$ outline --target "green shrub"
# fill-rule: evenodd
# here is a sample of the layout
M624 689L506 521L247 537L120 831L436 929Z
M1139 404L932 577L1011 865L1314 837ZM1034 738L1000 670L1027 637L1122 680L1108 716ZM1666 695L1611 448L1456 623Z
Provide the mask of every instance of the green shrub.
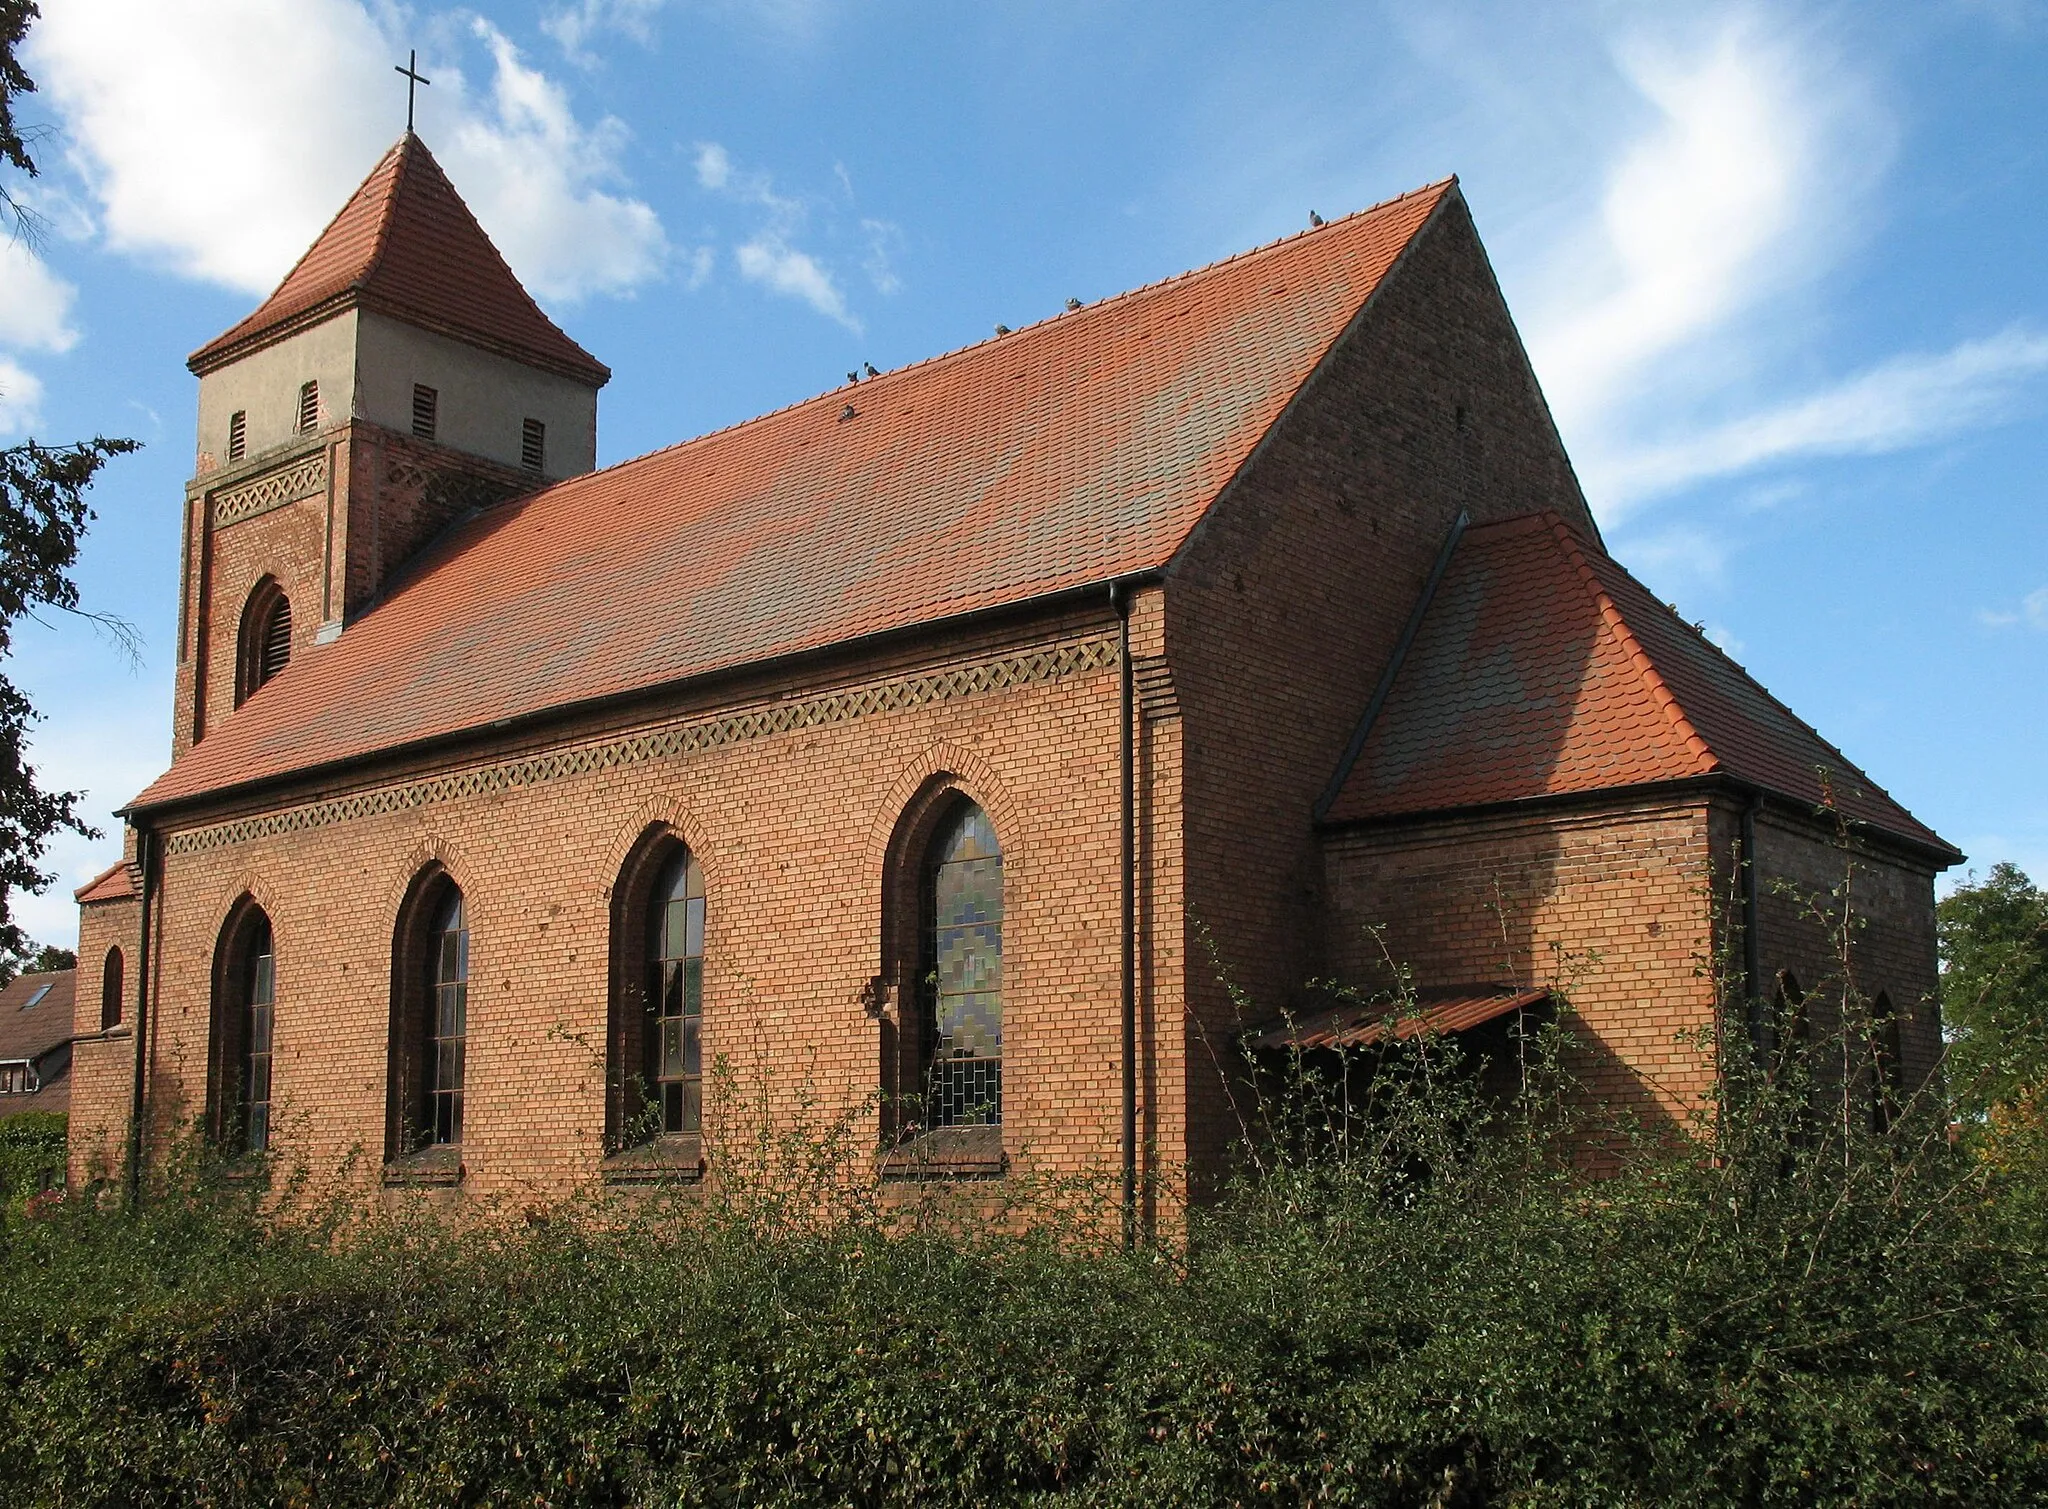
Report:
M22 1112L0 1119L0 1206L62 1184L65 1176L67 1116L56 1112Z

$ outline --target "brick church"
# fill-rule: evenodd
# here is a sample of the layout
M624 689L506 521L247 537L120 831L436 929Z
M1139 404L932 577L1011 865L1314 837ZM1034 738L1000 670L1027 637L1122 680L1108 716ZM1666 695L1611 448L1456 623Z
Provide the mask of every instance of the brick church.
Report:
M1737 958L1754 998L1830 974L1826 942L1785 889L1839 880L1843 824L1858 868L1857 983L1880 1007L1894 1089L1922 1083L1939 1055L1932 877L1960 858L1606 554L1455 182L1440 183L1235 257L596 471L597 394L610 375L529 298L418 137L406 134L257 311L196 353L199 454L185 497L172 763L126 807L126 856L81 892L71 1177L152 1166L195 1130L232 1154L459 1200L717 1178L720 1119L735 1094L849 1118L877 1179L998 1180L1030 1173L1122 1173L1150 1209L1208 1189L1229 1158L1240 1043L1360 1041L1387 1024L1369 1008L1322 1009L1303 987L1398 959L1443 1030L1477 1033L1568 999L1579 1071L1597 1093L1678 1123L1711 1091L1712 956Z

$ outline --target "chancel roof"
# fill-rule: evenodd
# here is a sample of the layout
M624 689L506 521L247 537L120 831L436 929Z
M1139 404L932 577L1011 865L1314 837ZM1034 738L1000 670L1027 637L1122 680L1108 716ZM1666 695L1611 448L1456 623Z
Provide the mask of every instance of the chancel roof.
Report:
M309 647L135 800L146 808L600 698L648 689L979 610L1014 604L1164 566L1454 185L1446 182L1199 270L503 504L456 528L332 645Z
M1460 539L1327 817L1332 822L1369 820L1722 775L1816 808L1828 801L1849 818L1945 854L1956 853L1695 629L1553 512L1469 528Z
M254 313L192 355L187 365L202 375L252 350L358 305L596 386L608 381L610 371L552 323L523 288L422 141L409 131L383 158L272 294Z

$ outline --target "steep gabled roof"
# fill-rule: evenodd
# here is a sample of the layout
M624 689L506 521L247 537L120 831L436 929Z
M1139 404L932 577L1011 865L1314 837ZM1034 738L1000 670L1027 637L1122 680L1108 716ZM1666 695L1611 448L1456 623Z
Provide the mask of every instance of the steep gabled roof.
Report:
M1470 528L1459 541L1405 658L1328 815L1332 822L1358 821L1724 775L1814 808L1829 798L1850 818L1939 852L1955 852L1610 557L1587 544L1554 512Z
M1449 181L1212 266L501 505L454 531L385 599L328 646L310 646L135 800L143 808L603 697L636 691L983 609L1011 605L1165 566L1427 220L1456 191Z
M610 371L554 325L528 295L421 140L409 131L383 158L273 293L254 313L189 357L188 366L199 375L351 307L362 307L597 386L608 380Z

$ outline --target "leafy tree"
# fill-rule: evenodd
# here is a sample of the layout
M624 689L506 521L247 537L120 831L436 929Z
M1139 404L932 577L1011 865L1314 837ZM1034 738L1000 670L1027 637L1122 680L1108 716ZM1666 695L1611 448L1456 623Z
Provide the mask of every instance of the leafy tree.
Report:
M2011 863L2000 863L1983 882L1963 885L1937 906L1937 919L1943 962L1942 999L1945 1022L1952 1035L1948 1073L1960 1110L1977 1117L2048 1088L2048 895Z
M0 661L11 652L14 624L46 607L79 614L79 593L70 575L86 525L94 515L83 497L99 468L110 458L137 449L133 440L98 438L53 447L30 440L0 450ZM26 730L38 715L27 697L5 677L0 675L0 953L12 960L32 960L37 949L13 921L6 898L13 889L40 891L54 878L39 865L51 837L62 830L98 837L75 811L81 792L44 790L22 753ZM15 99L36 87L17 59L17 48L39 11L33 0L0 0L0 168L33 177L37 170L29 148L32 135L20 129L12 113ZM27 211L0 178L0 218L12 219L14 235L25 235L33 228ZM119 620L103 615L85 614L130 644L133 634Z

